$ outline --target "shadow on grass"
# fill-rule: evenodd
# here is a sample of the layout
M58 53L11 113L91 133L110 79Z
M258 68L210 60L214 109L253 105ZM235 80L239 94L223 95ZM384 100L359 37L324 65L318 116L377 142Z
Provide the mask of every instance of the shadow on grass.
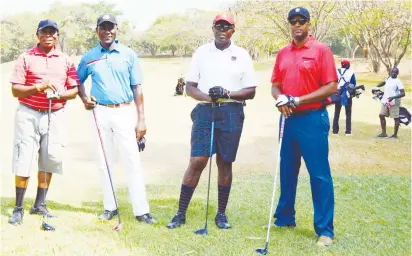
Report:
M61 211L76 212L96 214L98 212L102 211L103 207L101 202L83 202L81 207L76 207L66 204L61 204L57 202L53 201L46 200L47 206L52 209ZM15 198L5 197L1 197L1 214L4 216L11 216L13 210L15 206ZM24 200L24 209L27 210L31 208L34 202L34 199L28 199Z

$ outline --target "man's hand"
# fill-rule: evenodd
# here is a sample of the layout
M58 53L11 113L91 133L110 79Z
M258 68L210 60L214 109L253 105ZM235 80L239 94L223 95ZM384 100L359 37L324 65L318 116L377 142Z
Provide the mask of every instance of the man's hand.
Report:
M143 137L146 133L146 126L144 121L138 121L137 125L135 129L136 135L136 139L138 143Z
M389 103L395 98L392 97L388 97L387 102Z
M89 97L88 97L84 99L82 99L83 102L86 110L90 110L96 107L97 103L95 97L91 96Z
M295 107L299 105L299 97L293 97L289 95L286 95L282 94L278 96L276 103L276 107L287 106Z
M297 97L293 97L289 95L284 95L282 94L278 96L276 103L276 107L278 107L278 109L285 117L289 117L293 112L295 107L298 105L299 105L299 98Z
M231 92L227 90L220 86L216 86L209 89L209 95L212 99L212 101L215 101L220 98L227 99L229 98L229 93Z
M35 85L35 86L38 91L42 91L51 90L52 92L57 94L57 89L54 85L50 84L49 80L45 80L44 79L43 84L38 85L40 84Z

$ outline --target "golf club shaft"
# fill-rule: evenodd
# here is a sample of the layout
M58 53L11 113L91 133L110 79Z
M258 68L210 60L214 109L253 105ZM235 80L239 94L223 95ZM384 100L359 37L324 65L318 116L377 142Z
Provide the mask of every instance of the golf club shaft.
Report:
M213 146L214 128L214 117L212 117L211 135L210 152L210 160L209 167L208 184L207 198L206 215L205 228L207 228L208 218L208 212L209 200L210 188L211 172L212 162L213 150ZM213 111L212 114L213 116Z
M212 119L211 130L210 149L210 154L209 159L210 161L209 166L208 185L207 198L206 213L205 224L205 228L207 228L208 218L209 197L210 191L211 170L212 164L213 151L214 135L214 128L215 124L214 117L214 113L215 103L212 103Z
M282 144L284 128L285 124L285 116L284 118L281 114L281 124L279 136L279 143L278 156L277 161L275 174L274 181L274 185L272 195L270 211L268 222L267 236L266 239L266 248L268 247L270 231L271 222L273 210L273 208L275 196L277 182L277 178L280 167L281 153Z
M118 220L119 224L121 223L120 212L118 208L118 206L114 188L111 175L110 168L107 160L106 153L104 147L103 141L99 127L95 111L96 110L92 109L93 114L97 130L101 145L104 158L106 165L110 183L113 194L114 199L115 203L116 209L118 212Z
M47 155L47 159L49 159L49 141L50 133L51 115L51 110L52 100L50 97L48 100L48 119L47 136L46 140L47 148L46 147ZM47 182L47 178L46 167L44 170L44 184L45 188L43 190L44 196L43 194L44 201L46 197ZM46 222L45 219L47 220L47 214L44 214L43 217L43 222ZM47 164L47 168L49 167Z

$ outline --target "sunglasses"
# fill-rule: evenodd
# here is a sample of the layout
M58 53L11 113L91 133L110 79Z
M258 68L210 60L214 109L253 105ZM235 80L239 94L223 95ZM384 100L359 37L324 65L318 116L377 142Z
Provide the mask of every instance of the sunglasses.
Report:
M224 24L216 24L214 25L215 29L216 29L220 31L224 31L224 32L229 30L233 28L233 26L232 25Z
M308 19L302 18L298 19L293 19L289 20L289 23L292 25L296 25L298 23L301 25L303 25L308 22Z

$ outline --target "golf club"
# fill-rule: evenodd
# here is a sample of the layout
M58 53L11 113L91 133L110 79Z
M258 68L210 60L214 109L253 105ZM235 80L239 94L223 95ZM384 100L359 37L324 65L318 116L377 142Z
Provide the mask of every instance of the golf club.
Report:
M285 123L285 116L284 118L282 114L281 117L281 126L279 136L279 145L277 162L274 180L274 185L272 195L270 211L268 223L266 240L265 247L256 249L255 251L260 254L265 255L268 253L268 248L270 231L272 215L276 189L278 172L279 172L280 166L281 149L282 145L283 135Z
M209 166L208 186L207 195L206 214L205 222L205 226L202 228L194 232L195 234L202 235L207 235L208 233L207 227L208 219L209 196L210 188L211 170L212 164L213 148L214 128L215 124L214 117L214 112L215 104L216 103L212 102L212 117L211 132L210 147Z
M96 116L95 111L96 110L92 109L93 114L97 130L101 145L105 162L106 163L107 171L109 176L109 180L111 185L111 187L113 194L114 199L116 208L118 212L117 217L118 215L118 224L114 227L113 228L114 231L122 231L122 225L120 215L120 210L119 212L117 201L113 184L111 176L111 174L107 159L101 134Z
M50 131L51 113L52 95L51 96L49 92L47 92L48 104L48 122L47 133L46 142L47 146L46 147L47 155L49 154L48 149L49 151L49 139ZM54 227L46 222L48 217L46 212L46 214L43 214L43 218L42 222L41 229L45 231L54 231L55 229ZM46 187L43 189L44 193L44 197L42 198L46 198L47 179L46 178L47 173L46 172L46 167L44 170L44 183Z

